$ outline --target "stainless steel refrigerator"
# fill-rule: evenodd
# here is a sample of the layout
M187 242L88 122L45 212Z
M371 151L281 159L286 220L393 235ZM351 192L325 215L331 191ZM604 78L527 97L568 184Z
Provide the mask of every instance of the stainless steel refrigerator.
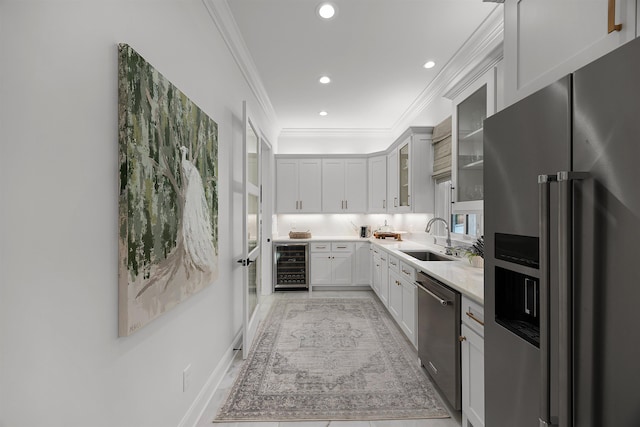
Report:
M492 116L484 122L485 241L485 411L487 427L521 427L555 425L562 427L615 427L640 426L640 39L636 39L568 76Z

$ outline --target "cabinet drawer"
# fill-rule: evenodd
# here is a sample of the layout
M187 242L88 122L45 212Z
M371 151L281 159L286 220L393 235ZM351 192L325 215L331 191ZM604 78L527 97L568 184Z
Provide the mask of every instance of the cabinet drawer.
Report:
M331 244L331 248L332 252L353 252L354 250L354 243L336 242L332 242Z
M416 278L415 270L416 269L403 261L400 261L400 275L412 283L414 283Z
M319 242L315 243L311 243L310 248L311 252L330 252L331 250L331 243L327 242Z
M389 269L395 271L396 273L400 273L400 269L399 264L400 266L399 260L398 258L393 256L389 256Z
M461 321L477 333L482 337L484 336L484 315L483 306L463 296L462 300L461 315Z

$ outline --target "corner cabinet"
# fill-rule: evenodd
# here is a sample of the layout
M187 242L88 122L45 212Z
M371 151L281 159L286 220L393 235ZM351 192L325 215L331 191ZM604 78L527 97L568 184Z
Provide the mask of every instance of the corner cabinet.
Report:
M453 101L454 106L452 118L452 152L453 156L452 175L452 212L482 212L484 191L483 180L483 121L496 112L496 69L492 68L471 84L456 97Z
M353 285L371 285L371 274L372 270L371 265L370 246L371 246L369 242L355 242L354 267L354 276Z
M321 211L321 159L288 159L277 159L276 164L276 213L316 213Z
M431 141L432 127L425 128L411 127L398 139L387 156L387 212L392 213L424 213L433 211L434 201L434 189L432 177L433 155Z
M387 156L383 155L381 156L372 157L368 159L368 182L369 186L368 191L368 213L387 213Z

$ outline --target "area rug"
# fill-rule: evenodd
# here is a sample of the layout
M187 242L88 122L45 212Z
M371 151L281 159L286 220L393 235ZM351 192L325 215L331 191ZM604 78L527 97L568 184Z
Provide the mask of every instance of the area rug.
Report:
M275 301L263 323L252 349L214 422L244 421L341 420L370 420L416 418L445 418L449 416L426 375L418 365L416 354L384 307L375 298L315 298L295 299L283 298Z

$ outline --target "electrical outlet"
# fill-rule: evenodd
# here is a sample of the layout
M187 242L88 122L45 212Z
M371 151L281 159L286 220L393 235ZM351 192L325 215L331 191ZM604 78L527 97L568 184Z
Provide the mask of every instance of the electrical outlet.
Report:
M191 382L191 365L188 365L183 371L183 392L185 392L189 390Z

